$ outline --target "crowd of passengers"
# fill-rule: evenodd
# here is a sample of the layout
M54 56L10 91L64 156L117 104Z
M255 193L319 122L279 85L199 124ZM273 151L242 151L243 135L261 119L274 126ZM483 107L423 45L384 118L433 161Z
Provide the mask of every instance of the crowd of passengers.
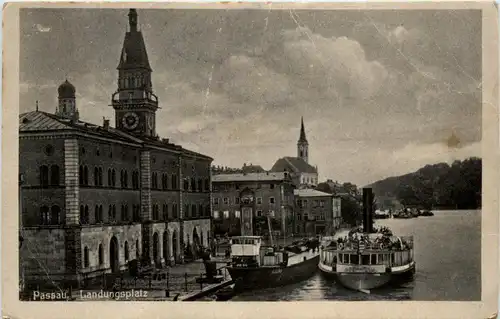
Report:
M361 232L357 229L349 231L348 236L340 237L335 241L330 243L330 246L335 246L339 249L354 249L360 246L364 246L365 248L391 250L406 250L413 247L412 243L401 238L394 237L391 230L386 227L382 227L374 231L378 233L383 235L375 238L370 238L368 235Z

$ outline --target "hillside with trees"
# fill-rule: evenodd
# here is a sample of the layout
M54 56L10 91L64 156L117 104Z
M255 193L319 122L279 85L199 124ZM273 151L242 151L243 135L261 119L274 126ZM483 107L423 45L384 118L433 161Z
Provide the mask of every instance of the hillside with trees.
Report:
M372 187L377 198L388 198L397 199L403 206L416 206L427 209L476 209L481 207L482 171L482 160L476 157L472 157L462 161L456 161L452 164L442 163L431 165L427 165L415 172L400 176L387 178L376 182L366 187Z

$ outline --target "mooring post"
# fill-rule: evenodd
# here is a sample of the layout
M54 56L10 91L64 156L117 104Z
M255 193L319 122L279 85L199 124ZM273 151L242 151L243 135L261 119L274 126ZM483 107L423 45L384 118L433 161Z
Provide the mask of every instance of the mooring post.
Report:
M200 273L200 290L204 289L203 288L203 273Z
M188 287L187 278L188 277L187 272L184 274L185 282L185 291L187 292L188 291Z

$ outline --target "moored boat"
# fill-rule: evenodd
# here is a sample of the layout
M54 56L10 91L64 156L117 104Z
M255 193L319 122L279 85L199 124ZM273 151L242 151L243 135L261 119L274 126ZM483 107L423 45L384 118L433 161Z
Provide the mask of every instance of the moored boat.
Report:
M347 288L366 292L370 289L375 289L399 280L411 278L415 271L413 237L394 236L390 228L384 227L377 229L373 228L372 211L372 205L373 197L370 189L363 189L363 197L364 201L363 210L363 228L352 229L345 237L336 236L329 238L324 238L321 244L319 268L323 274L334 279Z
M234 281L236 291L275 287L298 282L311 277L317 270L319 259L319 240L315 239L305 240L292 246L281 248L270 246L263 246L261 236L240 236L231 238L231 264L227 268L231 277Z

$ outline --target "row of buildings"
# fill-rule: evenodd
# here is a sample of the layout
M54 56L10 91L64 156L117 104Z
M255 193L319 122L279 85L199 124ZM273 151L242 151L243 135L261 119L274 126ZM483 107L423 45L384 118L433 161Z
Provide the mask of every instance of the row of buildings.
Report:
M20 224L20 272L22 282L57 282L69 284L77 283L109 273L117 273L127 268L129 261L137 259L146 264L159 266L182 262L188 256L196 256L203 247L208 247L216 232L227 233L264 232L265 218L272 220L273 229L283 234L304 233L327 233L340 224L340 201L331 195L313 190L318 181L317 168L308 164L309 151L303 123L297 148L297 157L285 157L278 160L270 171L245 168L240 172L212 169L213 158L188 150L156 135L156 113L159 107L159 101L153 90L151 76L152 72L142 34L138 27L137 10L131 9L128 14L129 28L126 32L118 66L117 90L111 96L111 104L115 113L115 127L110 126L109 119L104 119L102 125L80 121L76 97L76 88L67 80L58 89L58 107L54 115L37 109L19 116Z

